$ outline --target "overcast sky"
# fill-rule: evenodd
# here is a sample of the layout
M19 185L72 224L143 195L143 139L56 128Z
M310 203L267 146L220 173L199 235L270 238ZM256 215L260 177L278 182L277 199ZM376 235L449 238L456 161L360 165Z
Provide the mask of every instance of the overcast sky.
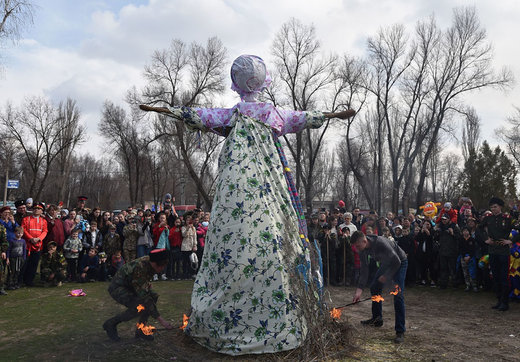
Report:
M45 95L56 103L69 97L77 100L88 130L89 141L81 150L99 157L103 154L97 128L103 102L107 99L122 105L125 92L133 85L143 85L142 71L154 50L168 47L171 40L177 38L189 43L195 41L204 44L209 37L218 36L228 49L230 62L241 54L255 54L264 58L269 69L270 46L276 33L283 23L294 17L306 24L314 24L324 52L363 56L366 50L366 39L374 35L379 28L401 22L411 31L416 22L434 13L440 27L444 29L451 23L453 7L465 5L475 6L494 49L496 69L506 66L513 71L516 79L520 80L520 46L517 38L520 31L520 1L514 0L491 1L487 0L468 1L452 0L330 0L314 1L292 0L144 0L140 1L104 0L47 0L38 2L33 26L23 34L23 39L15 46L9 44L1 53L4 68L0 80L0 108L8 100L18 106L26 96ZM507 93L490 90L474 93L465 101L475 107L483 122L483 137L494 144L494 130L513 114L513 105L520 106L520 89L516 86ZM231 107L236 100L230 89L226 97Z

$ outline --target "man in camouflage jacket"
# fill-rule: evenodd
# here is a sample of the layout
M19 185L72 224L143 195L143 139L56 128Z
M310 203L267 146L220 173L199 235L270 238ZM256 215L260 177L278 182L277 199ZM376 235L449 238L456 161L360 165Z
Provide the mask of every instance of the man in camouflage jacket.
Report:
M7 292L4 291L5 276L7 273L6 269L7 250L9 246L5 227L2 225L0 225L0 295L7 295Z
M57 252L57 245L55 241L50 241L47 245L47 253L43 254L41 260L40 268L41 274L41 279L44 283L48 283L55 286L61 286L61 283L65 280L67 275L66 270L67 264L62 254Z
M108 336L115 341L121 340L117 332L117 324L139 317L139 324L146 324L150 315L158 320L165 328L170 329L174 327L160 316L156 306L158 294L151 290L151 279L154 274L162 272L168 263L168 253L166 249L156 249L151 252L149 256L144 256L126 264L118 270L111 282L108 290L113 299L117 302L127 307L127 310L106 321L103 326ZM142 330L138 328L135 334L135 338L142 338L148 340L153 340L153 336L144 334Z

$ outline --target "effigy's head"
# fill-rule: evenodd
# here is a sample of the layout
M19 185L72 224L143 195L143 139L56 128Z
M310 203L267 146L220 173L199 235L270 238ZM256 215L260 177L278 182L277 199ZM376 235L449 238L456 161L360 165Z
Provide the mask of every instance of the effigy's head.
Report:
M252 55L240 55L233 63L231 69L231 74L232 84L231 89L237 92L243 101L251 102L255 101L261 92L270 85L271 79L266 69L264 61L260 57Z

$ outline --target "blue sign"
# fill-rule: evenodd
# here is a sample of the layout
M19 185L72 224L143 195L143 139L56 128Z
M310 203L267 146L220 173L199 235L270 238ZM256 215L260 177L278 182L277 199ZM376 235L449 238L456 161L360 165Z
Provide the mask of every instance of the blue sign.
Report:
M7 187L9 189L15 189L19 188L19 180L8 180Z

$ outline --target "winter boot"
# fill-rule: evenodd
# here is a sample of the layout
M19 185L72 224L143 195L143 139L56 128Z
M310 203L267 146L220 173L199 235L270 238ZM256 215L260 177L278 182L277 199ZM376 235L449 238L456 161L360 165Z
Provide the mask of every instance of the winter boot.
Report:
M117 317L114 317L109 319L103 324L103 328L106 332L109 338L114 341L120 341L120 338L117 331L117 324L121 322L120 321Z

